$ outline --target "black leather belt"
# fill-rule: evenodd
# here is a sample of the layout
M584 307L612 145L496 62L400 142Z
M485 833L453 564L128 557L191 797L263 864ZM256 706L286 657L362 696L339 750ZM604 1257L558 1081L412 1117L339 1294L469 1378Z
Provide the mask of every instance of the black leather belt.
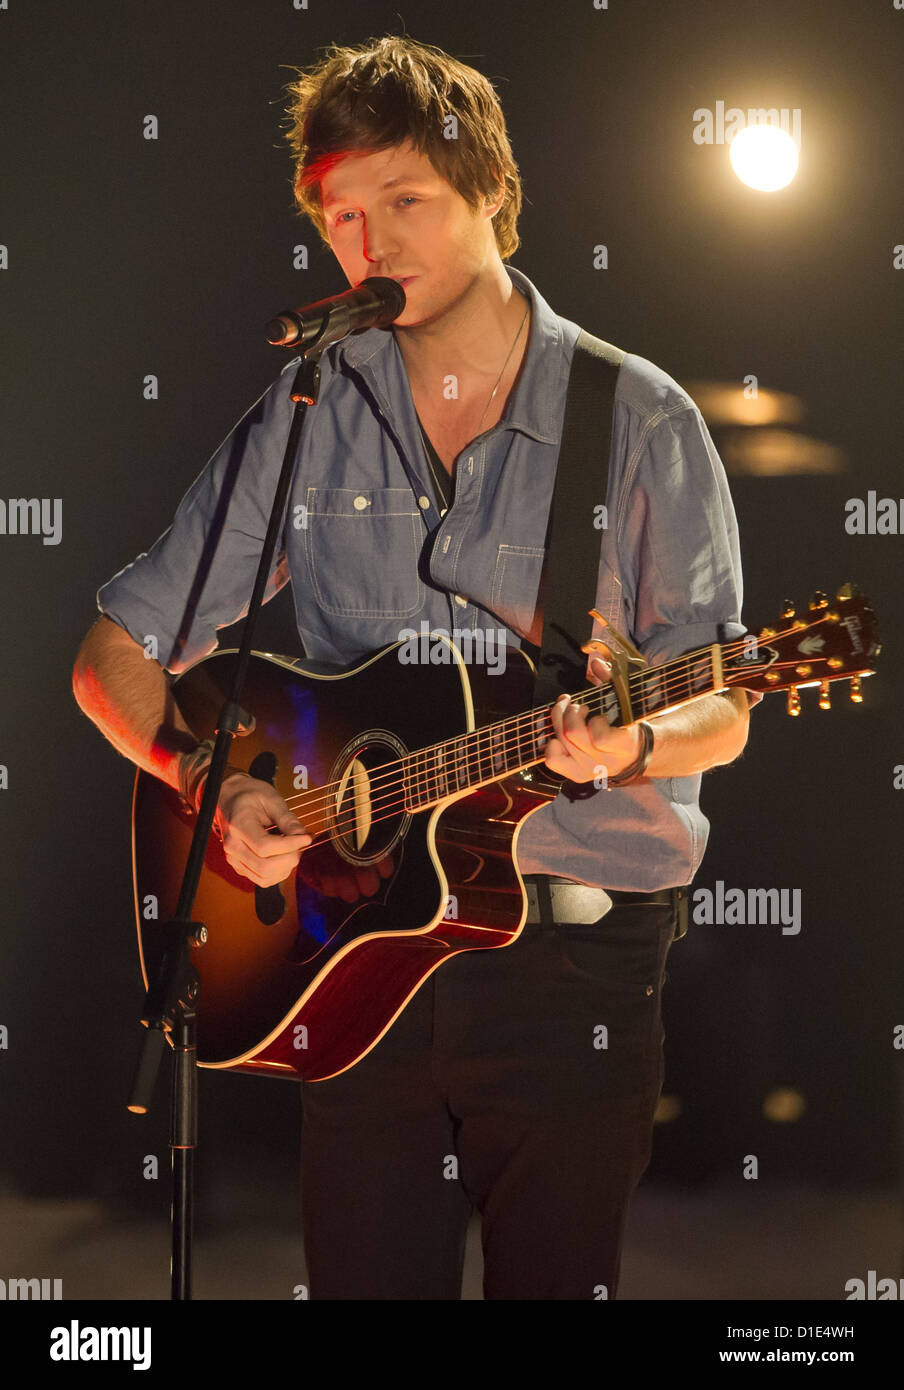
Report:
M593 923L604 917L613 906L626 905L660 904L674 906L677 916L675 940L684 935L687 929L688 886L684 886L648 891L634 891L596 888L564 877L541 874L522 874L528 901L527 924L537 924L545 917L557 923Z
M671 903L676 892L680 893L682 889L659 889L649 892L637 892L618 890L604 890L614 903Z

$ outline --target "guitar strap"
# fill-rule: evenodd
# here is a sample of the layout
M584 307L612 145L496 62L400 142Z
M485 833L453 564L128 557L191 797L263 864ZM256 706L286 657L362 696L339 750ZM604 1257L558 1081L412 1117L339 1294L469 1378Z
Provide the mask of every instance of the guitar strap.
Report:
M592 635L588 610L595 605L600 557L601 531L595 524L596 507L607 498L615 389L624 351L581 330L575 345L567 391L564 421L552 502L545 541L546 557L540 591L544 595L542 636L534 687L534 704L552 703L563 691L573 691L585 685L587 658L580 648Z

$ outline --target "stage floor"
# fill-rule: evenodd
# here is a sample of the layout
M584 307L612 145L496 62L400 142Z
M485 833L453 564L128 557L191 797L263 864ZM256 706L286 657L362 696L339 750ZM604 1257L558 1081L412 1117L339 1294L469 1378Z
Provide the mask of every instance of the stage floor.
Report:
M619 1298L623 1300L845 1300L845 1283L875 1270L878 1277L900 1278L904 1234L900 1193L888 1188L867 1193L738 1182L688 1192L669 1186L643 1183L632 1206ZM93 1200L26 1200L8 1192L0 1198L0 1248L3 1252L4 1278L62 1278L62 1299L169 1298L168 1193L160 1220L134 1219ZM300 1239L295 1230L274 1222L273 1212L286 1210L286 1195L255 1186L253 1192L220 1189L209 1204L195 1237L194 1298L206 1300L231 1299L292 1300L306 1280ZM463 1289L464 1300L481 1300L480 1221L473 1220L469 1234Z

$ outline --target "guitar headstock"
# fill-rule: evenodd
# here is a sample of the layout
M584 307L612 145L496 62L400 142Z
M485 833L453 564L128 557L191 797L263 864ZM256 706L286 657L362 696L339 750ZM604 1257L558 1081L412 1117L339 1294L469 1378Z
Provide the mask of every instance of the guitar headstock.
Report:
M858 594L853 584L844 584L830 601L822 591L815 592L807 610L799 613L792 602L786 602L778 620L730 644L736 655L723 661L723 674L726 684L764 693L784 689L788 691L788 713L800 713L799 687L820 686L819 708L830 708L829 683L849 679L851 700L862 702L861 678L875 673L872 660L880 651L875 617L866 598Z

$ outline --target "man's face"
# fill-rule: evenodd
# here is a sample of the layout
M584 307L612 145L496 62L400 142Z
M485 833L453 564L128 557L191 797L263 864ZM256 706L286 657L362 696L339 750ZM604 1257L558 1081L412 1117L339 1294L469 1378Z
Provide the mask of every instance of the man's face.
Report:
M434 169L428 158L409 143L374 153L346 155L321 181L321 198L330 244L351 286L372 275L400 279L406 292L406 309L394 323L400 327L413 327L434 321L461 299L498 256L491 218L496 204L473 211L457 191Z

